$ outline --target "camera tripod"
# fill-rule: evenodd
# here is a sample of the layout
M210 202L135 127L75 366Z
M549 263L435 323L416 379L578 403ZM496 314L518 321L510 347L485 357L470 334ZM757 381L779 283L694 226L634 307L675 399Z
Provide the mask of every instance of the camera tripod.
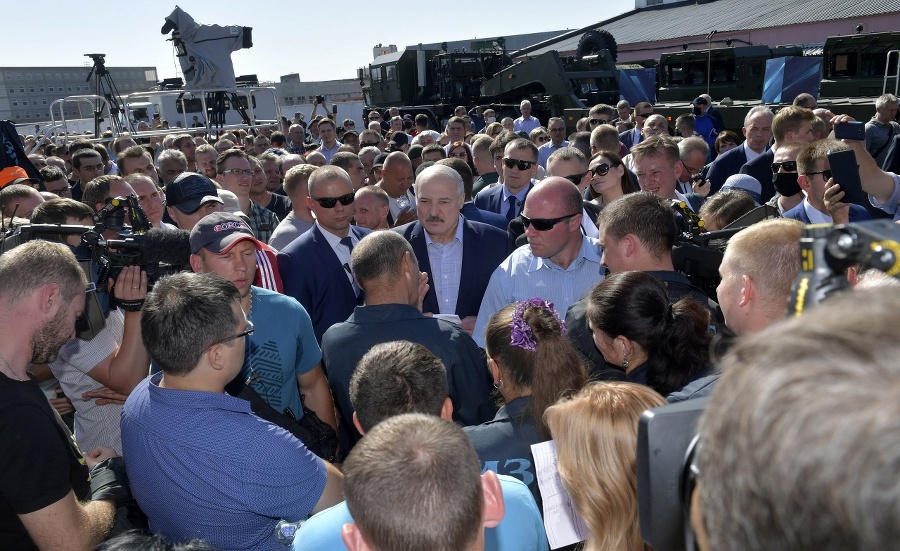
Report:
M95 95L105 98L108 106L109 115L111 120L111 128L115 135L120 135L122 131L122 123L119 115L124 112L121 105L121 97L105 64L105 54L83 54L93 60L93 65L85 82L90 82L93 76L95 80ZM103 120L103 102L97 99L93 115L95 126L94 138L99 138L101 134L100 125Z

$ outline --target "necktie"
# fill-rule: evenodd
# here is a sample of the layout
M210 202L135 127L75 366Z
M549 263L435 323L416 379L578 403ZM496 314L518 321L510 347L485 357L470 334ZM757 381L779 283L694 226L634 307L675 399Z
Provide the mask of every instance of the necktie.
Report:
M356 283L355 279L353 277L351 266L348 264L344 264L343 267L347 272L350 276L352 286L357 297L360 295L360 290ZM353 247L352 240L349 235L340 240L340 243L348 248L352 254Z
M511 221L516 215L516 205L517 199L514 195L510 195L507 200L509 204L509 207L506 216L507 221Z

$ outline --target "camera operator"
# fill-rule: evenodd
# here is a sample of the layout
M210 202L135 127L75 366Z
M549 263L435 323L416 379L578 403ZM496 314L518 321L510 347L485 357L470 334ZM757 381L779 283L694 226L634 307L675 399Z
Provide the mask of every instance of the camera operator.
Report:
M698 485L692 500L692 523L702 550L726 551L811 551L895 549L900 538L900 480L897 476L897 451L900 446L900 412L897 398L899 377L897 328L900 324L900 296L892 289L875 289L836 296L809 314L785 320L738 344L722 361L723 375L700 421L700 451Z
M870 200L873 205L892 215L895 222L900 220L900 175L882 170L865 148L865 141L845 139L841 140L855 152L862 184L863 191L870 195ZM853 118L846 115L840 115L831 120L835 126L842 123L853 122ZM829 200L835 200L833 194L829 194Z
M140 329L140 308L147 291L147 274L136 265L122 269L110 291L124 308L114 308L105 319L105 327L91 340L74 339L62 346L57 359L50 364L50 368L76 409L75 418L75 440L83 450L102 445L121 451L121 440L119 422L121 415L121 402L99 405L91 397L105 388L125 396L149 373L150 358L141 342ZM104 176L91 181L84 191L84 203L98 210L104 206L107 198L135 194L130 186L117 176ZM108 229L102 233L107 240L118 238L116 230Z

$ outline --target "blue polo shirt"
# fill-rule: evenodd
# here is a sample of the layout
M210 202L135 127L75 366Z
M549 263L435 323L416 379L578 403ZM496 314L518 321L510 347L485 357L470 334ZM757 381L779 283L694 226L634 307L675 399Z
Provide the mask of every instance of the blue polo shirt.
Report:
M283 546L274 539L275 527L280 518L295 522L308 516L324 491L327 475L324 464L297 439L284 430L255 416L246 400L219 393L159 388L161 373L144 380L133 390L124 407L121 426L124 456L133 494L141 508L148 516L150 529L177 543L199 537L220 550L284 550Z

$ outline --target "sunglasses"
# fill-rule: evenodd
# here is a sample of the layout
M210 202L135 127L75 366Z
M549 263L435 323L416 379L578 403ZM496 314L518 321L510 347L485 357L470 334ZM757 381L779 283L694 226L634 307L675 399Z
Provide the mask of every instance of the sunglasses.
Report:
M548 141L549 139L549 137L545 136L538 136L535 141L543 143Z
M604 119L593 118L589 120L590 125L607 124L610 122L608 120Z
M832 178L833 175L831 170L822 170L824 171L812 172L808 173L804 174L804 175L808 176L821 174L826 181Z
M773 173L777 173L780 168L784 168L785 171L790 172L797 172L797 165L796 161L786 161L782 162L773 162L771 166Z
M380 142L360 142L360 147L371 147L369 146L377 147L379 143Z
M318 203L321 207L329 209L334 208L339 201L343 206L347 206L353 203L355 199L353 192L339 197L324 197L320 198L314 197L309 197Z
M602 163L588 170L595 176L603 176L607 175L612 167L612 165L606 163Z
M509 158L504 157L503 160L504 163L507 168L511 168L516 167L520 171L525 171L529 169L536 164L535 162L520 160Z
M586 171L580 174L564 176L564 178L565 178L571 182L576 185L579 185L582 179L589 171Z
M582 213L575 213L556 218L548 219L533 219L529 218L524 215L520 215L522 219L524 226L526 229L533 226L536 231L547 231L552 229L556 224Z

